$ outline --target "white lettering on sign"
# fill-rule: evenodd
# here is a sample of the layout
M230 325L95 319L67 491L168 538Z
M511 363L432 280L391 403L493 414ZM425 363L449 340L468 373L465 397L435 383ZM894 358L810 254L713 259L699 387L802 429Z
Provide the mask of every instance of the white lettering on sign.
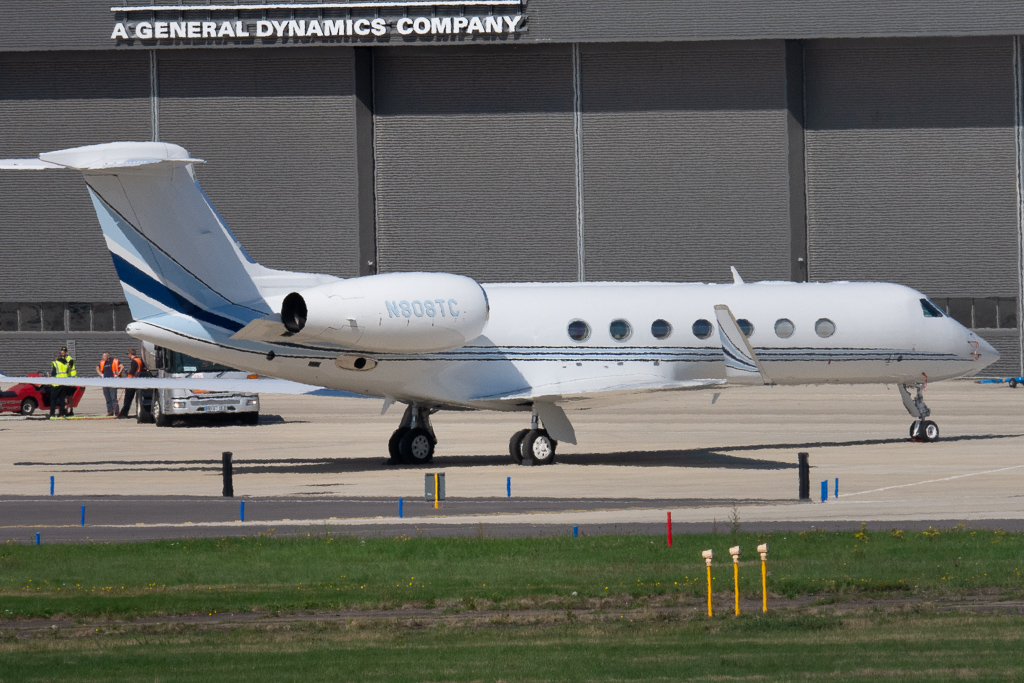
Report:
M129 40L236 39L253 37L266 39L356 37L372 36L382 38L393 33L402 36L445 36L510 35L525 30L523 14L512 15L440 17L432 16L412 16L389 20L385 18L364 19L291 19L287 20L155 21L117 22L110 35L111 40Z

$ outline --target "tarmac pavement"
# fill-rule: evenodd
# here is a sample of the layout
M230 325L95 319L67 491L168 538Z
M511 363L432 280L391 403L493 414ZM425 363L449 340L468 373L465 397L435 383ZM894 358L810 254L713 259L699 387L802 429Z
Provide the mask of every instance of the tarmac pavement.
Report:
M385 465L387 440L400 418L399 405L381 417L381 400L296 396L262 396L262 424L159 428L126 420L97 419L57 420L0 418L0 538L27 543L38 530L47 540L117 540L267 532L309 533L314 529L363 534L559 534L575 525L592 534L619 531L663 532L668 510L678 531L728 529L734 520L746 529L857 528L862 520L874 526L912 528L934 524L1020 528L1024 521L1024 389L959 381L931 385L924 396L941 431L941 441L927 445L907 440L910 421L893 386L756 387L728 389L713 403L711 391L639 395L617 406L584 403L569 410L580 444L559 444L555 466L518 468L506 455L511 433L527 425L527 414L441 412L432 418L439 440L434 462L427 468ZM445 472L448 499L435 511L424 499L424 472ZM812 503L798 501L797 452L810 452ZM234 452L234 500L221 498L221 451ZM103 413L102 394L87 391L78 415ZM828 480L829 502L817 503L822 480ZM238 521L239 501L247 500L247 521ZM405 519L397 518L397 498L403 497ZM80 505L87 507L86 527L80 526ZM49 497L49 476L55 477L55 496ZM506 477L511 477L512 498L506 496Z

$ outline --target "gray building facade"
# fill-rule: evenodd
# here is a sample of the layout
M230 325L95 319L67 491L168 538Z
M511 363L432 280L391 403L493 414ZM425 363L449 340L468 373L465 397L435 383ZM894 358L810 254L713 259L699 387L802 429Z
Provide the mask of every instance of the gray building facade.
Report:
M430 7L392 2L81 0L22 2L0 1L0 157L22 157L71 146L126 139L174 141L208 162L196 172L218 209L254 258L270 267L349 275L435 269L465 274L484 282L598 280L728 281L732 264L749 280L884 280L915 286L995 345L1004 356L992 374L1023 374L1021 329L1024 124L1023 13L1011 2L752 2L561 0L443 0ZM0 173L0 370L45 371L55 348L70 340L84 369L106 348L118 354L133 342L122 332L129 314L82 181L72 174Z

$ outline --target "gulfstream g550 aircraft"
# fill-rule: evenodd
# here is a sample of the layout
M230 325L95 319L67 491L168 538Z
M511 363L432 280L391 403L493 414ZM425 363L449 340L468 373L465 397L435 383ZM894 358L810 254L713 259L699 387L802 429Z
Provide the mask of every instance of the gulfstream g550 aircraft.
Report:
M896 383L913 418L910 437L933 442L939 433L921 396L925 383L977 373L999 357L991 345L944 314L922 294L903 286L879 283L744 283L734 269L734 284L617 283L481 284L467 277L443 273L393 273L347 279L267 269L251 260L200 188L187 150L169 143L119 142L44 153L37 159L0 161L0 169L77 169L84 177L133 317L127 334L171 349L268 376L379 397L408 406L388 446L393 459L421 464L431 460L436 442L429 415L442 408L520 411L531 416L530 427L512 435L509 454L518 462L552 463L558 441L577 442L562 404L586 398L665 390L717 389L740 384ZM157 379L114 380L73 378L67 384L236 389L240 381Z

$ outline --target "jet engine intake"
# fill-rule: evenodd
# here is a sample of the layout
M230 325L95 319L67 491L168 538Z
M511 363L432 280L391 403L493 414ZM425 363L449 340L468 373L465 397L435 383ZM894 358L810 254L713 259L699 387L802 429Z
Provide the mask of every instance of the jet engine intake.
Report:
M394 273L354 278L330 283L288 294L282 302L281 321L296 341L306 340L332 343L358 351L404 353L427 353L457 349L482 334L488 315L487 297L482 287L471 278L446 273Z

